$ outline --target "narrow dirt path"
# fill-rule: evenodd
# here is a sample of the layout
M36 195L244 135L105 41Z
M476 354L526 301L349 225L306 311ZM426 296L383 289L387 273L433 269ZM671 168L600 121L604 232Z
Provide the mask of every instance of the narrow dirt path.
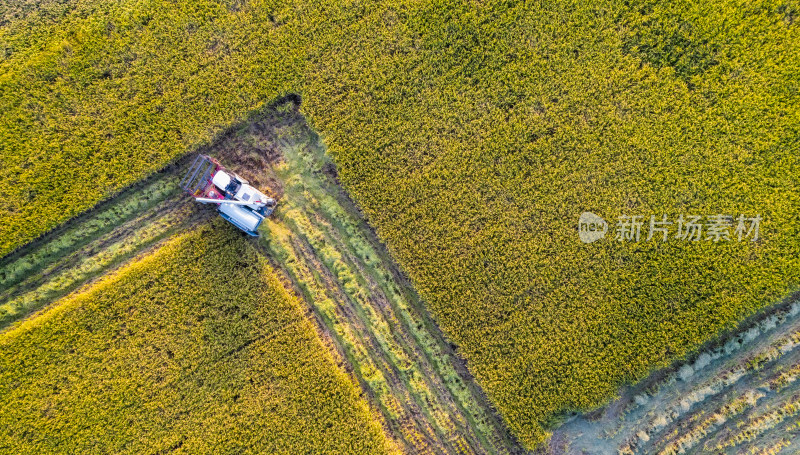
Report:
M574 417L555 431L549 449L541 452L551 454L648 454L711 453L728 454L753 453L794 454L800 444L800 293L743 324L740 329L704 348L690 361L656 373L650 378L622 390L619 398L600 410L584 415Z

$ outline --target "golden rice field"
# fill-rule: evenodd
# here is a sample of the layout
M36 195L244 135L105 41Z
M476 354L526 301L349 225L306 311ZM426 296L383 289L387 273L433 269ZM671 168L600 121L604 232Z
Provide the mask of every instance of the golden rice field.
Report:
M800 276L800 144L800 35L796 0L661 2L649 0L586 2L476 2L190 1L131 0L109 3L86 0L67 5L45 1L0 6L0 160L7 179L0 191L0 254L7 253L202 144L267 101L292 91L303 95L303 109L334 157L342 182L414 284L443 331L457 345L472 372L515 435L531 448L542 441L566 411L592 409L607 401L621 383L635 381L689 353L734 323L797 289ZM619 215L675 217L681 215L745 214L764 218L759 241L615 241L613 229ZM577 237L577 217L588 210L611 222L611 236L595 244L582 244Z
M253 246L217 221L212 229L204 227L172 239L155 252L128 265L85 290L51 306L46 312L0 333L0 453L398 453L360 393L317 336L295 297L288 293Z

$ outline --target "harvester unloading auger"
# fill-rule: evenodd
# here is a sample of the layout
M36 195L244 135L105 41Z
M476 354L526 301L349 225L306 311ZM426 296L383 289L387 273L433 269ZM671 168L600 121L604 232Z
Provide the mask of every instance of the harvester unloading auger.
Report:
M257 228L265 218L272 213L276 205L276 201L262 193L253 187L244 179L229 171L216 160L206 155L200 154L195 160L181 182L181 187L199 202L204 203L217 204L220 215L235 226L251 236L258 236Z

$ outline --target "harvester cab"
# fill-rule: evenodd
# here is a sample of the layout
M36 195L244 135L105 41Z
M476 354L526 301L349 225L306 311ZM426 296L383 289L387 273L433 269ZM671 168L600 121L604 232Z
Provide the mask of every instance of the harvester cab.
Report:
M248 181L227 170L216 159L201 154L196 158L181 182L181 187L200 203L217 205L217 209L221 216L239 229L252 236L258 236L257 228L265 218L272 213L277 202L250 185Z

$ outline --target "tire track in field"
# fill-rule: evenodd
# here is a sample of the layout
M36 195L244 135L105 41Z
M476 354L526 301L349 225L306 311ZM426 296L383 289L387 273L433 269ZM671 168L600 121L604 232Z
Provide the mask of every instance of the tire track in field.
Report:
M425 452L448 453L453 447L436 447L442 445L441 431L426 424L429 418L418 418L426 412L419 404L420 398L416 396L404 381L398 364L387 356L385 342L378 339L371 327L366 325L365 309L359 306L348 297L332 273L320 260L306 238L294 242L295 257L301 258L313 267L326 292L326 296L337 303L335 315L340 320L354 321L346 327L349 340L361 340L365 345L362 353L370 359L368 368L377 368L385 382L392 400L400 405L399 414L396 418L386 419L393 433L411 433L418 436L414 441L406 440L402 441L408 450L421 453ZM351 371L355 374L363 388L370 386L360 368L355 368Z
M433 366L430 355L421 346L421 341L411 335L407 319L401 314L400 309L392 304L387 296L389 291L382 285L375 278L359 260L356 253L337 230L325 220L320 219L318 223L324 225L328 241L337 246L337 250L341 252L346 263L357 272L356 277L361 280L360 285L369 290L368 305L379 312L383 320L390 321L400 329L393 332L397 342L407 358L417 359L421 375L429 390L441 399L441 403L436 403L436 414L469 417L465 409L459 405L450 393L438 371ZM478 440L478 435L471 431L468 421L455 419L449 422L443 422L447 427L443 431L465 437L468 447L480 447L482 442Z

